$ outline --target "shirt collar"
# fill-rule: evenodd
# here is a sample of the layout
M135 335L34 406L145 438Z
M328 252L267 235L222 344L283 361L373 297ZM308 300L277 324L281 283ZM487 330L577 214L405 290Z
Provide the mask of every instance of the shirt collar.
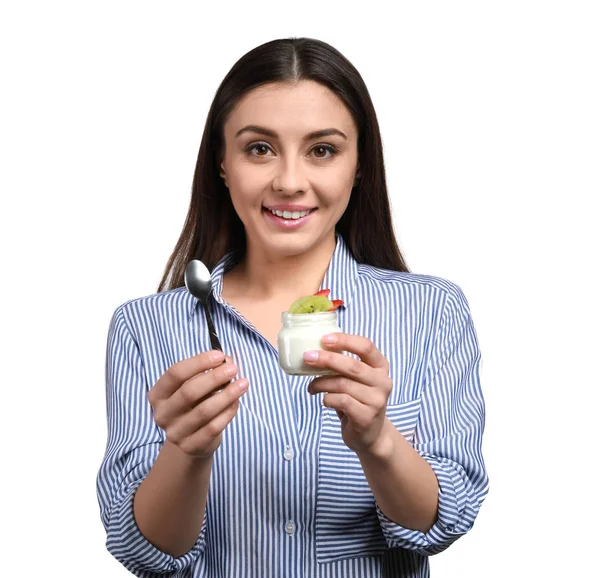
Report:
M340 234L336 232L336 246L329 265L319 289L330 289L329 299L341 299L344 303L342 307L347 307L352 299L358 269L358 265ZM212 297L223 306L225 303L222 297L223 277L241 258L240 253L235 251L226 254L217 264L211 273ZM192 302L190 306L188 321L192 319L200 301L192 297Z
M354 258L340 233L336 233L336 246L329 265L319 289L330 289L329 299L339 299L343 301L342 307L346 308L350 303L355 289L358 270L358 263Z

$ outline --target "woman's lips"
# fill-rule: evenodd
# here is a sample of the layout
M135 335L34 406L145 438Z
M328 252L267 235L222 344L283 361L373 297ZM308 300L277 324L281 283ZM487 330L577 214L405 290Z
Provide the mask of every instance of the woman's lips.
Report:
M307 223L312 217L312 216L317 209L312 209L310 213L304 216L297 219L286 219L273 214L270 210L263 207L263 212L269 222L275 225L280 229L285 230L294 230L301 227Z

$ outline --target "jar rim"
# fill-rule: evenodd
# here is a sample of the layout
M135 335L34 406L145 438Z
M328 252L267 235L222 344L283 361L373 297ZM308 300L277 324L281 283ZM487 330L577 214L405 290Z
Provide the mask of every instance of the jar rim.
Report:
M304 313L294 314L287 312L288 311L282 313L282 317L284 315L290 317L304 317L308 316L313 317L331 315L337 314L337 313L336 309L332 311L319 312L311 313Z
M322 320L333 319L337 319L337 309L332 311L321 312L313 313L306 313L294 314L287 312L282 312L281 317L282 323L285 323L287 321L309 321L313 318L315 321Z

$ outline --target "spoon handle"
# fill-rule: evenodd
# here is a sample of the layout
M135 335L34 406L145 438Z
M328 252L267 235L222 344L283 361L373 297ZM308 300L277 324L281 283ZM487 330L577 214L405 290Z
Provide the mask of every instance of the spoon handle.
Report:
M216 333L209 311L207 303L203 303L206 318L208 326L209 334L212 348L221 351L223 351Z

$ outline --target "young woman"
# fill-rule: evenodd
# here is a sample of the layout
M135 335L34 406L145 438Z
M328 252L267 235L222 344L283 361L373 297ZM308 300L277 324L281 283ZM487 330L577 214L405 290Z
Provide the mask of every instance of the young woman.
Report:
M251 51L236 63L220 85L207 118L195 172L191 202L185 225L156 294L120 305L111 320L107 351L108 447L98 478L98 492L109 551L138 576L243 577L428 577L428 556L440 552L471 528L489 485L481 453L484 407L479 380L480 352L467 301L460 287L445 279L409 273L393 233L378 123L369 94L358 71L334 48L314 39L274 40ZM307 364L336 371L337 375L314 378L288 375L279 368L276 341L282 314L294 300L326 288L343 303L337 314L342 332L323 340L323 351L305 353ZM212 350L202 309L183 285L185 264L196 257L212 269L211 311L225 354Z

